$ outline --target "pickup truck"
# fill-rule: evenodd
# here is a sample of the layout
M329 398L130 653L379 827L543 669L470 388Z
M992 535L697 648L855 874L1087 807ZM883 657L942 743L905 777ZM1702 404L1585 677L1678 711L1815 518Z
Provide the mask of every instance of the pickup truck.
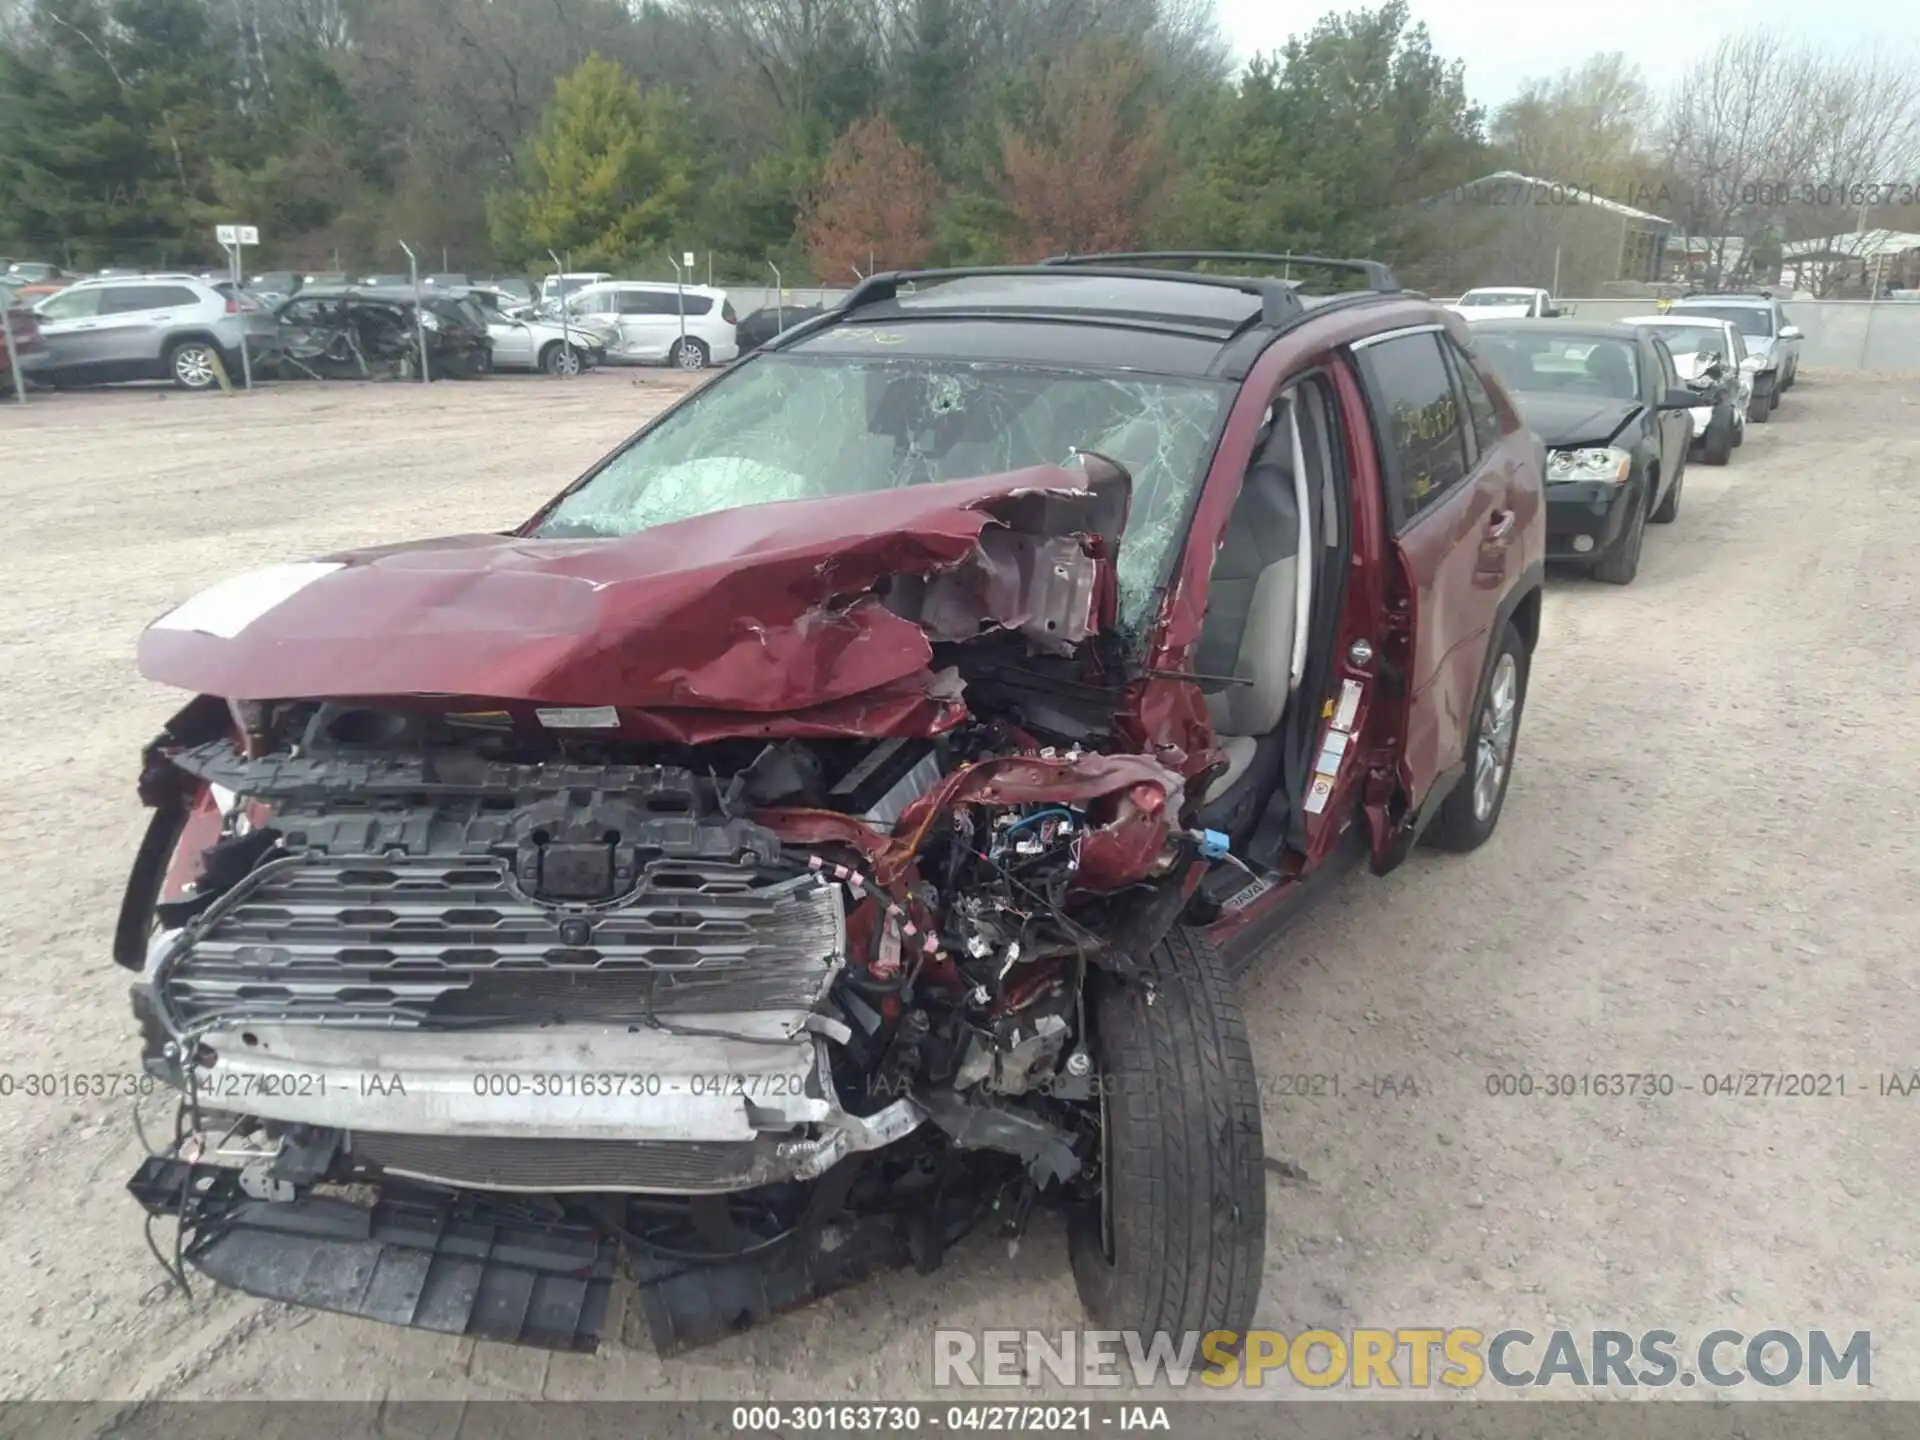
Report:
M1470 321L1493 319L1554 318L1562 313L1547 290L1521 287L1480 287L1466 291L1449 307Z

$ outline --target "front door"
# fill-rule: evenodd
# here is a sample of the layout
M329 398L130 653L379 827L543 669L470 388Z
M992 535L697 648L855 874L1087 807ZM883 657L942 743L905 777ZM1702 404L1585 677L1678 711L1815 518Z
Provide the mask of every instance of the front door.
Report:
M1661 439L1661 470L1659 491L1664 494L1684 463L1693 435L1693 423L1690 411L1682 409L1656 411ZM1685 388L1669 347L1663 339L1655 335L1651 341L1658 366L1652 378L1655 391L1650 403L1659 406L1671 390Z
M1523 517L1516 514L1511 456L1502 444L1479 447L1448 357L1454 343L1439 325L1377 336L1356 346L1386 493L1391 547L1400 569L1398 634L1382 658L1400 673L1406 708L1399 778L1414 818L1461 775L1496 614L1517 563L1512 550Z
M57 372L77 377L84 375L101 360L102 349L97 337L101 288L69 289L40 303L35 312L43 339L49 351L51 368Z

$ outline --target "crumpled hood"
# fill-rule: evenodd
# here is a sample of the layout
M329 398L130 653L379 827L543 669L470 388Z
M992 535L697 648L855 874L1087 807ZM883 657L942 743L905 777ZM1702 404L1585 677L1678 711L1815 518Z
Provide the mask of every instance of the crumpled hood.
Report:
M137 648L141 674L163 684L241 700L438 696L664 712L654 730L676 736L711 726L711 711L743 717L728 733L926 733L959 720L955 687L931 674L931 636L959 638L890 610L873 589L885 576L960 574L939 618L949 632L1020 622L1010 561L995 567L980 538L1046 508L1056 533L1063 515L1087 521L1084 532L1119 533L1095 522L1113 497L1089 490L1086 472L1047 466L995 477L726 510L610 539L534 539L481 533L354 551L304 565L280 566L217 585L148 627ZM979 598L979 607L956 617L954 594ZM1022 554L1046 553L1044 541L1016 547ZM685 712L709 712L705 722L685 723ZM1080 559L1081 565L1109 573L1106 563Z
M1639 408L1636 402L1588 397L1565 397L1519 392L1514 398L1526 423L1548 447L1587 444L1604 444L1611 440Z

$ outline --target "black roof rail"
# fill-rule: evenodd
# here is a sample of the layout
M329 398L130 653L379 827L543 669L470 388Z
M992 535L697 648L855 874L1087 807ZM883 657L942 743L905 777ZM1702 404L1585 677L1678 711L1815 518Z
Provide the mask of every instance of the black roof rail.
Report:
M1255 262L1267 265L1301 266L1354 272L1365 276L1370 290L1382 293L1398 293L1402 288L1390 267L1382 262L1364 259L1340 259L1309 255L1257 252L1176 250L1166 251L1115 252L1051 257L1042 263L1049 266L1075 267L1147 263Z
M1288 283L1265 277L1227 276L1177 272L1106 263L1129 256L1091 258L1087 263L1073 262L1079 273L1101 278L1181 282L1239 291L1261 300L1260 325L1281 325L1296 319L1306 309ZM842 301L837 312L843 316L865 306L895 301L902 288L969 278L1059 277L1060 267L1050 260L1037 265L988 266L887 272L867 277Z

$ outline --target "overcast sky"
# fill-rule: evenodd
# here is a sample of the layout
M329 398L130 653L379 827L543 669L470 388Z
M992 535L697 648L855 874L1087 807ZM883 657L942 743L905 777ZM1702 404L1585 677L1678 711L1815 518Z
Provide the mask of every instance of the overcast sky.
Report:
M1913 0L1853 0L1811 5L1799 0L1610 0L1603 6L1552 6L1528 0L1411 0L1413 17L1427 26L1441 55L1466 61L1466 82L1473 98L1492 107L1511 97L1527 79L1560 71L1604 47L1624 50L1658 90L1674 81L1722 35L1761 26L1786 39L1810 38L1837 49L1874 40L1909 42L1920 32ZM1326 11L1360 8L1361 0L1215 0L1220 25L1242 59L1280 47L1291 34L1305 32Z

